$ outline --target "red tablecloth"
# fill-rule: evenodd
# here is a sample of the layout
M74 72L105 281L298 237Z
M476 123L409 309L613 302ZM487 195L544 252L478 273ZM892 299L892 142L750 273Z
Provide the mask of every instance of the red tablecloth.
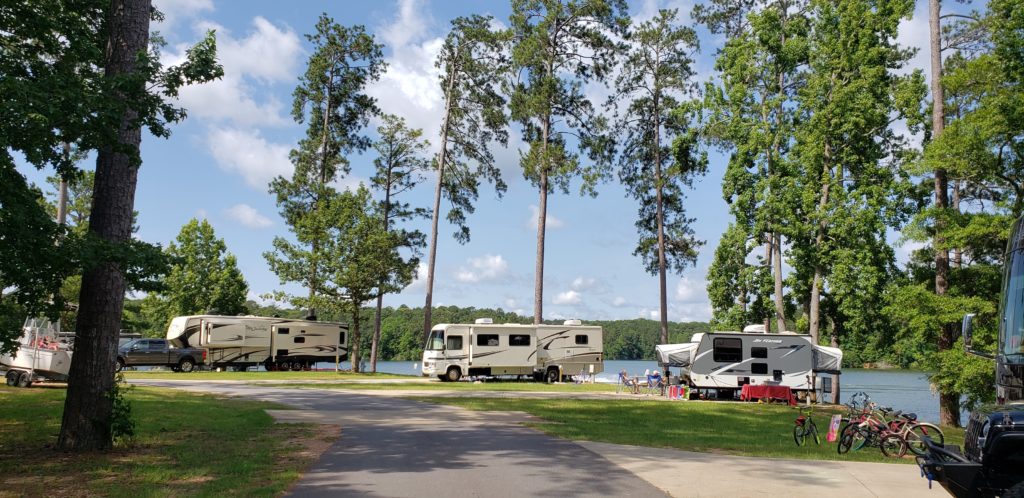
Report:
M773 398L787 401L789 405L797 405L796 399L790 388L786 386L764 385L753 385L747 384L742 387L740 396L741 400L748 401L752 399L760 399Z

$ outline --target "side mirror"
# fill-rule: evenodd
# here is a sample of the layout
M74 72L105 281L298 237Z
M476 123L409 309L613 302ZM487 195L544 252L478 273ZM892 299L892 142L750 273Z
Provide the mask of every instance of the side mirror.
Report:
M973 325L974 313L964 315L962 322L962 335L965 349L968 353L971 352L972 346Z

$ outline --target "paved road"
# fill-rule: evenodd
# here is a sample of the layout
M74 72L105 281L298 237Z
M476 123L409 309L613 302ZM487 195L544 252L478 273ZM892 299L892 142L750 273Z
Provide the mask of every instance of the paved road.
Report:
M516 424L524 415L484 416L458 408L430 405L406 399L333 391L259 387L255 386L132 380L140 385L154 385L256 398L291 405L315 414L318 421L330 420L342 427L342 436L289 491L294 496L344 496L419 497L438 495L447 497L554 496L611 496L662 497L666 494L646 481L582 446Z

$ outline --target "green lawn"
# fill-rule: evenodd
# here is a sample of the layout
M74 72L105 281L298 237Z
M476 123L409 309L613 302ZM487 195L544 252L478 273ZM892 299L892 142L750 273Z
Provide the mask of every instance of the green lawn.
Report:
M278 371L274 372L258 371L232 372L197 371L186 373L174 372L165 370L145 371L124 371L125 379L157 379L196 380L334 380L373 379L418 378L413 376L379 373L354 373L346 371L339 372L327 371Z
M359 383L340 381L338 382L301 384L303 383L269 384L276 387L370 390L411 390L430 391L443 390L466 391L534 392L615 392L616 388L615 384L548 384L536 382L441 382L376 383Z
M136 439L128 446L101 453L69 454L54 450L65 394L65 389L45 388L20 389L1 386L0 394L0 496L216 496L276 496L288 487L312 461L311 449L337 439L337 430L311 425L275 424L263 409L283 407L268 403L143 388L131 389L129 396L136 422Z
M530 425L544 432L568 439L739 455L820 460L895 461L882 456L877 448L869 448L843 455L837 453L836 444L824 441L832 408L816 408L814 418L822 439L822 446L796 446L792 434L797 410L783 405L765 405L752 403L698 402L683 401L667 402L638 398L598 400L503 398L451 398L423 397L418 399L432 403L458 406L474 410L499 411L523 411L544 420ZM947 443L962 445L963 429L944 428ZM913 463L913 459L908 456L901 463Z

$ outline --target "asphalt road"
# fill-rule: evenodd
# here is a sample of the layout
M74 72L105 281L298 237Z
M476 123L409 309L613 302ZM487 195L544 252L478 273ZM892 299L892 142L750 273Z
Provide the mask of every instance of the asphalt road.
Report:
M578 444L549 436L517 424L526 416L520 414L484 415L452 407L431 405L405 399L322 390L269 388L254 386L132 380L141 385L161 386L268 400L294 406L314 415L317 421L329 421L342 427L341 436L288 492L293 496L467 497L538 496L609 496L664 497L665 493L641 478Z

